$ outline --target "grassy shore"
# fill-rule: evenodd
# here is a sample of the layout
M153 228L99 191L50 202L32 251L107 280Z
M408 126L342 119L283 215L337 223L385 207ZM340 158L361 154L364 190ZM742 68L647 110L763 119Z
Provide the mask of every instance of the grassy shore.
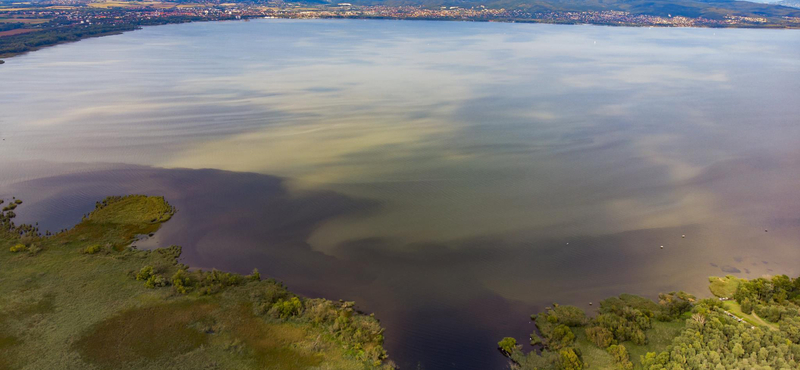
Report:
M36 226L16 226L12 221L18 204L2 212L0 241L0 369L315 369L388 369L386 354L382 347L383 331L375 318L355 312L352 302L335 302L297 297L276 281L260 279L258 272L245 276L215 271L193 271L177 262L181 247L144 251L132 249L129 244L139 235L154 233L176 211L161 197L129 196L105 199L73 229L48 236L40 236Z

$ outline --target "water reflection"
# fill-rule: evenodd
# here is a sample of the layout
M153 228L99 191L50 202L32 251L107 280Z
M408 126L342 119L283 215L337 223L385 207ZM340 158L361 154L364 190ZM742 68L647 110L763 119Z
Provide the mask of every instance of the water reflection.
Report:
M27 200L19 216L54 229L68 227L105 195L135 192L166 195L182 211L149 243L185 245L185 259L193 265L249 272L254 266L308 295L354 299L384 320L391 354L404 366L421 362L428 368L488 368L503 364L492 344L510 332L523 339L531 329L521 324L529 312L553 301L581 304L622 292L649 294L680 288L703 294L708 275L732 272L745 277L800 271L788 262L798 257L800 199L794 195L800 179L800 104L800 32L780 30L647 29L437 22L271 20L163 26L51 48L8 60L0 70L0 96L0 196L17 195Z

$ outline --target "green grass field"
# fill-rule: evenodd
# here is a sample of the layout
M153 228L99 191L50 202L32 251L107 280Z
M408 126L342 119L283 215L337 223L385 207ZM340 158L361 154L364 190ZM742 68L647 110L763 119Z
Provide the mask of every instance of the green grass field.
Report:
M716 276L709 277L709 288L712 293L717 297L722 298L732 298L736 291L740 283L743 279L738 278L732 275L728 275L724 277L714 277Z
M255 309L258 304L273 308L293 296L279 283L231 274L187 272L188 293L179 292L174 284L154 279L156 287L149 289L135 276L146 266L153 266L153 276L171 276L183 267L176 263L179 248L151 251L137 251L128 246L137 235L155 232L175 211L160 197L131 196L108 200L73 229L50 237L22 236L13 228L0 231L0 354L0 369L356 369L385 368L378 356L368 356L381 350L382 335L357 337L346 332L379 327L374 319L340 308L330 301L304 299L286 315ZM308 318L317 311L325 313L318 321L312 321ZM11 252L12 247L22 245L22 251Z

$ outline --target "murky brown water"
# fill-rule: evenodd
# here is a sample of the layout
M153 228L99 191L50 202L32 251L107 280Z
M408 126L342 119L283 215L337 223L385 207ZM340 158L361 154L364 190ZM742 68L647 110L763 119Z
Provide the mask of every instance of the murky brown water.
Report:
M800 126L800 31L777 30L652 29L445 22L267 20L165 26L58 46L7 60L0 73L0 196L21 196L20 221L35 221L52 230L71 226L103 196L132 192L165 195L180 211L146 246L183 244L186 264L246 272L255 267L306 295L351 299L383 320L391 357L409 369L420 363L427 369L483 369L504 366L493 345L508 333L523 339L531 330L526 315L553 301L581 305L623 292L651 295L680 288L704 296L707 276L729 273L749 278L772 273L800 274Z

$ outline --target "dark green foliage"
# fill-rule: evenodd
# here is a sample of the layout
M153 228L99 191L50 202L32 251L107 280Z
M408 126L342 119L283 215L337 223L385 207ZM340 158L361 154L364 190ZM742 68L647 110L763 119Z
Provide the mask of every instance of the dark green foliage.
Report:
M575 330L584 330L587 340L608 353L587 351L589 358L597 359L607 356L608 361L602 367L613 363L616 368L623 370L632 370L634 366L627 348L621 343L630 341L639 348L648 343L646 332L653 328L655 319L669 321L686 314L692 309L695 298L684 292L671 292L659 295L659 303L637 296L625 294L602 301L596 317L589 319L578 307L554 305L531 317L543 339L535 333L531 334L531 345L542 344L543 350L539 353L532 351L525 354L518 345L512 352L503 351L512 362L512 368L523 370L546 370L591 368L591 363L586 363L580 349L587 350L586 342L576 342L577 338ZM653 332L662 347L665 340L662 329ZM713 304L720 305L717 300L708 300ZM660 328L667 324L658 322Z
M790 320L784 320L780 322L779 326L779 330L784 333L791 342L796 344L800 344L800 319L794 318Z
M583 327L588 320L583 310L573 306L564 306L555 304L551 307L546 308L544 312L531 316L543 338L535 332L531 334L531 345L543 344L544 350L540 353L534 351L524 354L514 338L505 338L498 344L501 350L513 363L515 368L524 369L582 369L584 364L580 355L580 351L573 347L576 337L572 327Z
M57 21L53 21L43 24L38 31L15 35L0 37L0 56L9 56L34 50L47 46L93 37L116 34L137 29L142 26L189 22L203 19L200 17L182 16L172 16L140 18L125 20L118 20L112 23L72 24L64 24Z
M768 321L775 323L779 322L783 319L791 318L797 316L798 312L796 306L785 306L777 304L773 304L769 305L758 305L754 307L755 314Z
M543 344L543 342L540 336L535 332L534 332L530 334L530 344L533 346Z
M619 297L610 298L601 302L600 314L592 321L591 327L598 327L603 328L612 334L613 338L612 342L617 343L630 340L636 344L641 345L646 344L646 337L644 331L652 327L651 320L655 313L660 311L660 307L652 301L639 297L627 295L623 295ZM598 342L605 343L608 341L604 339ZM593 329L593 332L600 333L601 331Z
M659 294L659 303L660 307L659 311L656 315L656 318L661 321L671 321L679 317L686 312L691 310L696 298L692 295L682 291L677 292L663 293Z
M17 199L12 201L0 211L0 237L19 237L20 240L27 243L41 236L38 226L25 224L17 225L12 221L16 216L14 211L22 201ZM5 202L0 200L0 205ZM4 39L0 36L0 42Z
M210 272L198 271L198 275L196 287L201 294L206 294L206 295L218 293L227 287L237 286L242 284L245 282L245 278L241 275L232 273L222 272L215 269Z
M760 278L744 281L740 283L734 296L737 302L741 303L746 299L750 300L753 304L775 304L787 306L800 304L800 277L792 279L785 275L777 275L770 279Z
M587 320L585 313L579 308L572 306L568 306L555 304L551 307L546 308L545 312L537 315L531 315L531 320L538 320L543 319L548 322L554 324L563 324L567 326L574 327L581 326L585 324Z
M9 22L5 23L0 23L0 31L6 31L23 28L25 27L25 23L19 22Z
M587 322L587 318L584 312L579 308L572 306L564 306L555 304L551 307L546 308L544 312L531 316L543 337L542 343L547 347L553 350L557 350L565 347L571 345L574 340L574 333L568 328L583 326Z
M270 283L259 289L257 291L251 292L251 300L253 303L253 310L258 315L267 315L275 303L281 300L283 300L291 296L289 292L282 285L269 281Z
M573 344L575 340L575 336L571 329L567 326L562 324L554 328L551 334L548 338L547 345L549 349L555 350L559 350L563 348L567 347Z
M655 370L679 368L684 369L742 369L759 368L792 369L798 368L797 360L800 356L800 346L794 341L797 337L792 321L784 321L780 331L739 322L726 315L715 305L709 305L710 299L698 302L693 310L693 314L682 333L673 341L673 345L666 351L659 353L649 353L641 358L643 368L647 370Z
M747 314L751 314L753 310L753 306L752 303L748 298L744 298L741 303L741 309L743 313Z

